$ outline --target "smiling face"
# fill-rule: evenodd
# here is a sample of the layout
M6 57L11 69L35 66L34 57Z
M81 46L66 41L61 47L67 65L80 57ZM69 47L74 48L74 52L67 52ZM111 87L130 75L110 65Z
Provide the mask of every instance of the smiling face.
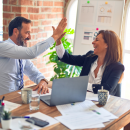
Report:
M17 37L17 45L23 46L27 46L27 40L30 40L31 38L30 31L31 33L31 24L30 23L26 24L27 23L22 23L22 27L20 31L19 32L18 36Z
M103 38L102 34L98 34L100 35L97 35L96 39L92 42L94 49L94 54L99 56L100 55L104 55L105 56L107 51L107 47L108 47Z

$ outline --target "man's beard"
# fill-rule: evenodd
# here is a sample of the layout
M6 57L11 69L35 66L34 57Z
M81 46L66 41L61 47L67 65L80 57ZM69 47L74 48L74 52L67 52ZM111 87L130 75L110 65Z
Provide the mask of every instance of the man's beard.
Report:
M19 34L17 39L17 43L19 46L23 46L27 47L27 45L28 44L24 43L24 40L29 40L29 38L26 38L24 39L20 33Z

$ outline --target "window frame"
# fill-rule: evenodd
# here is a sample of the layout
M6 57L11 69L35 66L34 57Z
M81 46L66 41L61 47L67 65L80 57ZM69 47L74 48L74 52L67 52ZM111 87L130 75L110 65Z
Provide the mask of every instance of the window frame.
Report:
M70 0L67 5L66 9L65 10L65 15L68 21L69 21L69 12L72 5L76 0Z

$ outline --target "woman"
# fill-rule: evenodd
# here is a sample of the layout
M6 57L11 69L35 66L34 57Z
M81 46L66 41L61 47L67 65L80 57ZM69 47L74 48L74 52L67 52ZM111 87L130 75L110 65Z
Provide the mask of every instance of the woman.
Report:
M62 44L61 43L61 37L57 40L56 44L56 48L57 54L60 60L65 63L78 66L82 66L82 70L80 76L89 75L89 82L90 84L88 89L96 93L97 93L99 88L100 90L102 85L104 89L108 90L111 95L115 95L117 91L117 85L120 80L121 80L122 74L124 70L124 66L122 64L122 47L121 42L118 36L115 32L108 30L101 30L97 35L96 39L92 42L94 49L94 51L90 51L88 52L84 55L71 55L66 52L68 51L65 51Z

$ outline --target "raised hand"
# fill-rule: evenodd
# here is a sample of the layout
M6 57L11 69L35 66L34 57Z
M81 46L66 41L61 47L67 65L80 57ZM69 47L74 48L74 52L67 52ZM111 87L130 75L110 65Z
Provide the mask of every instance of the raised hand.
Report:
M55 30L54 26L53 28L52 26L53 30L53 34L52 37L53 37L55 41L60 38L61 35L64 34L64 29L66 28L67 24L67 19L64 17L60 22Z
M61 40L65 34L67 32L64 32L56 41L56 46L60 45L62 43Z

